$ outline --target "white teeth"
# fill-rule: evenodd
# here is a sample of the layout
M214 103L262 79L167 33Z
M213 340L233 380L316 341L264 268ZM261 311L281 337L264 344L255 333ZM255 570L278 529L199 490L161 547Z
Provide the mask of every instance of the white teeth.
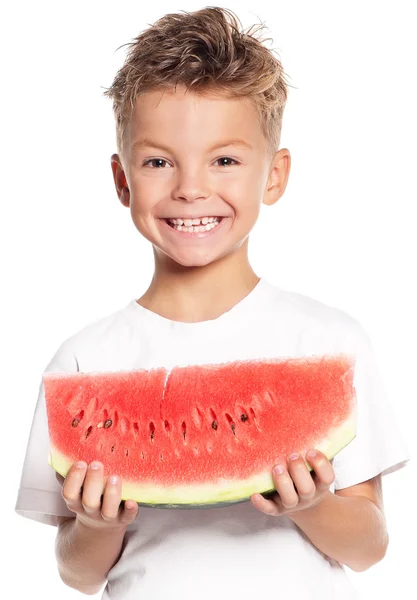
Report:
M168 219L168 220L172 225L174 229L185 232L194 233L206 231L209 231L214 228L220 223L220 219L216 217L205 217L200 219ZM200 221L204 224L199 225ZM191 225L187 225L188 222Z
M183 219L179 218L175 219L168 219L169 221L170 222L176 225L184 225L188 227L201 224L206 225L207 223L211 223L219 220L219 217L202 217L204 218L187 219Z

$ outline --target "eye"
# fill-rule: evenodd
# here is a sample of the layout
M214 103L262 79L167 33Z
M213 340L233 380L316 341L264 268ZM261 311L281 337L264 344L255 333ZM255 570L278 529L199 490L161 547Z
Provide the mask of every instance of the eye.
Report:
M144 163L144 166L148 164L148 163L152 163L156 162L161 163L167 163L167 161L163 159L158 158L154 158L149 160ZM160 167L155 167L158 168Z
M225 160L235 162L233 163L238 164L238 161L229 157L225 157L221 157L214 162L221 161ZM225 165L223 164L222 166L231 166L227 164Z
M160 168L160 163L166 163L168 164L166 160L159 158L153 158L155 159L150 159L143 164L144 167L150 163L158 163L158 167L151 167L154 168ZM218 159L214 162L223 161L232 161L232 163L239 164L236 160L226 156ZM228 164L222 164L221 166L227 167L228 166L232 166Z

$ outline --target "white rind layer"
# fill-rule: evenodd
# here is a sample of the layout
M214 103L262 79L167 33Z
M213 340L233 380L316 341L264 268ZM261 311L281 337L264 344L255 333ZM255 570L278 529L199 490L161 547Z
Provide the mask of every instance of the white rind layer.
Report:
M264 493L275 489L271 472L274 465L270 465L270 468L263 472L242 480L220 478L216 481L206 483L165 487L155 484L137 484L132 482L122 481L122 500L133 499L141 505L165 507L216 506L220 506L228 503L241 502L248 499L255 493ZM300 451L304 459L307 451L312 447L320 451L330 460L356 437L356 402L350 415L339 427L329 430L326 439L303 450L297 449L291 449L291 451ZM73 462L51 445L48 463L56 471L65 478ZM307 468L311 471L310 465L306 462Z

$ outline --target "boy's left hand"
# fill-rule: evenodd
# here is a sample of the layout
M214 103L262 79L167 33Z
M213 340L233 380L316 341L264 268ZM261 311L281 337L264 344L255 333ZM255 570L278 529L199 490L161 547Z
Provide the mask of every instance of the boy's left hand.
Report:
M287 465L281 465L285 470L280 474L276 474L273 468L272 473L276 491L269 500L258 494L251 495L251 501L256 508L265 514L273 516L290 515L294 512L310 508L318 504L327 493L335 479L335 475L332 465L324 454L317 450L314 458L310 456L311 449L306 455L306 459L315 472L311 475L301 455L293 461L289 456L287 460Z

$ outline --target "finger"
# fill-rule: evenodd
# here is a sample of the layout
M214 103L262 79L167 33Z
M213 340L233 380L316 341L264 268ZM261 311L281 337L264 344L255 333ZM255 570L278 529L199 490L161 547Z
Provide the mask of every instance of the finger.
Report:
M302 457L295 453L288 456L288 470L296 490L298 494L299 502L307 502L315 497L317 492L315 483Z
M120 522L125 525L127 525L134 521L138 513L139 507L136 501L128 499L124 502L124 507L120 515Z
M118 520L120 510L121 496L121 482L119 476L113 475L108 477L105 488L101 510L101 515L104 521L111 522Z
M116 521L121 524L124 525L130 524L136 518L138 511L138 504L132 500L127 500L121 504L121 494L122 488L120 478L114 474L107 479L101 511L103 520L109 522Z
M83 510L81 500L81 491L86 473L87 465L84 461L80 461L71 466L63 483L61 494L67 505L70 510L76 513L81 513Z
M101 497L103 493L104 483L104 471L102 463L94 460L88 467L84 483L82 498L82 505L85 512L90 518L99 518L100 516Z
M312 451L316 453L316 457L311 457L310 454L311 450L307 453L306 457L308 461L313 468L316 475L315 483L316 489L318 493L323 493L329 489L329 488L335 480L335 475L333 467L331 463L324 454L319 451L314 449Z
M291 477L284 465L277 465L272 471L275 487L279 495L282 506L284 510L291 510L298 506L299 500L298 495Z
M253 494L250 498L253 505L259 510L265 514L272 516L280 516L281 512L277 503L273 500L266 499L260 494Z

